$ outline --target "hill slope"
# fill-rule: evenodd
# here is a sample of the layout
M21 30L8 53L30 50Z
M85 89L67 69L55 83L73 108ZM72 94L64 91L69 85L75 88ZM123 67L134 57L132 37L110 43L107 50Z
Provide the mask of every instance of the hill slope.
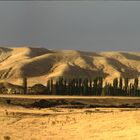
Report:
M1 46L0 51L0 80L1 82L6 81L11 82L17 84L21 84L22 78L24 74L28 77L28 81L30 85L31 85L35 83L39 83L46 84L47 80L51 78L56 78L60 76L70 77L86 77L93 78L97 76L102 76L108 81L112 81L113 78L123 76L130 77L128 78L140 77L140 53L138 52L101 52L97 53L93 52L86 52L71 50L59 50L61 51L50 50L43 48L19 47L21 48L2 48Z

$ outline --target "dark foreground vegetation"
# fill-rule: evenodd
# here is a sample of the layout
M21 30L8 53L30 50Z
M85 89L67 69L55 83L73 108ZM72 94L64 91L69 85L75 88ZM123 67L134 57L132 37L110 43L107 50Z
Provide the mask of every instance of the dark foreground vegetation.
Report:
M13 107L16 106L16 107L19 106L26 108L49 108L53 107L64 108L85 108L95 108L99 107L108 108L108 107L113 108L140 108L140 98L138 97L131 98L122 96L123 97L118 97L116 96L112 98L112 96L106 96L105 98L100 96L95 96L95 98L90 98L91 96L86 97L88 98L82 98L82 96L79 96L79 98L69 98L69 96L65 96L65 98L46 98L42 99L38 98L33 98L37 96L32 96L32 98L23 98L28 96L24 96L21 98L16 98L17 96L16 94L15 97L11 98L10 96L4 96L6 97L0 96L0 106L7 106L12 105ZM39 96L40 98L40 95Z
M12 98L9 96L4 96L7 98L0 96L0 105L3 106L11 105L14 106L21 106L27 108L49 108L53 107L64 108L78 108L76 109L85 108L94 108L98 107L109 108L107 107L114 108L140 108L140 98L134 97L136 98L123 97L119 97L115 96L113 99L111 96L106 96L105 98L100 96L95 96L95 98L90 98L90 96L87 97L89 98L80 98L81 96L78 98L69 98L69 96L66 97L62 99L63 98L54 98L56 99L50 98L52 99L48 98L48 99L46 98L42 99L38 98L34 98L34 96L31 98L24 98L25 96L21 98L16 98L18 96L15 96L15 98Z
M3 84L0 85L0 92L3 94L33 94L38 95L36 94L49 95L72 95L91 96L140 96L139 82L138 78L135 78L133 83L130 83L128 78L116 78L114 79L112 84L110 83L104 83L104 79L101 77L96 78L92 80L87 78L83 79L79 78L80 79L75 78L71 79L68 80L62 77L55 81L51 80L49 80L45 86L41 84L36 84L31 87L28 87L27 84L27 77L23 78L23 85L21 86L19 86L11 84L7 84L6 86Z

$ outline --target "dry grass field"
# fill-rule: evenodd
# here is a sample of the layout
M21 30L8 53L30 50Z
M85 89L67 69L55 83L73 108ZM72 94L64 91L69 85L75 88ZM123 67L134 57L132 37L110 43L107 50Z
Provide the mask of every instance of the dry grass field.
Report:
M140 113L140 109L136 107L130 108L128 107L124 108L116 106L118 108L108 107L107 108L101 107L92 107L86 106L88 102L93 105L98 103L103 104L104 100L103 99L99 101L97 97L90 100L80 99L54 99L46 99L42 100L38 98L32 99L22 99L22 103L20 99L10 99L11 103L7 102L8 98L1 97L0 100L0 140L61 140L108 140L139 140L140 136L140 118L139 120ZM118 97L118 99L114 97L114 100L110 100L109 98L106 98L106 103L111 105L114 101L118 102L117 99L121 100L121 104L127 103L129 99L129 104L139 103L139 98L136 99L122 98ZM45 106L41 108L39 103L45 104L43 105ZM48 107L51 103L53 106ZM58 105L60 101L61 105Z

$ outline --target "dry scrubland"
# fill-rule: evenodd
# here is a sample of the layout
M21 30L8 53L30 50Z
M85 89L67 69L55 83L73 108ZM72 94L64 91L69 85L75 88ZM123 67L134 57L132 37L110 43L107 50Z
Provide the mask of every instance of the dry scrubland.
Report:
M71 77L75 77L75 72L77 75L77 77L83 77L88 76L89 78L97 76L103 76L108 81L110 81L116 77L121 77L119 76L131 78L139 77L140 73L140 52L86 52L71 50L50 50L43 48L22 47L14 48L4 48L0 47L0 81L3 82L7 81L16 84L21 84L22 80L22 76L25 75L28 77L28 85L32 85L36 83L41 83L46 85L46 81L51 78L55 78L61 76L67 77L67 78Z
M35 110L34 109L14 108L6 109L8 108L1 108L0 117L0 140L7 139L8 136L13 140L42 140L72 140L70 139L77 140L115 140L139 140L140 136L140 120L139 118L140 114L140 110L136 110L130 109L127 110L123 109L99 109L59 109L59 108ZM42 115L47 112L50 115Z
M140 108L100 108L96 107L92 108L87 107L88 101L83 102L83 100L59 99L56 100L52 99L41 100L39 99L28 100L22 99L23 100L15 99L11 100L10 104L7 104L7 99L1 97L0 102L0 140L7 139L16 140L49 140L86 140L139 140L140 136L140 118L139 120L140 112ZM93 102L89 101L90 105L96 100L96 103L104 104L105 100L99 100L94 99ZM40 102L47 107L48 103L51 103L52 107L44 108L40 108ZM136 99L138 100L134 99L129 100L129 103L135 103L139 102L139 98ZM128 102L128 100L122 97L118 100L122 100L121 104ZM107 99L108 105L115 101L115 97L114 100ZM85 103L84 106L80 106L76 107L76 105L82 105L79 103ZM55 103L60 101L61 105ZM67 101L68 105L64 105Z

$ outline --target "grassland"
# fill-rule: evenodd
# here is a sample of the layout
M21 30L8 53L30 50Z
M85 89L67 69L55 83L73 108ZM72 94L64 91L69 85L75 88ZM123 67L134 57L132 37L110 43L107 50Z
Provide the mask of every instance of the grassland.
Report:
M0 140L7 139L16 140L52 140L71 140L69 139L78 140L114 140L139 140L140 134L140 118L139 120L140 112L139 106L140 98L124 97L84 97L54 96L27 96L23 95L19 96L15 95L1 95L0 98Z

